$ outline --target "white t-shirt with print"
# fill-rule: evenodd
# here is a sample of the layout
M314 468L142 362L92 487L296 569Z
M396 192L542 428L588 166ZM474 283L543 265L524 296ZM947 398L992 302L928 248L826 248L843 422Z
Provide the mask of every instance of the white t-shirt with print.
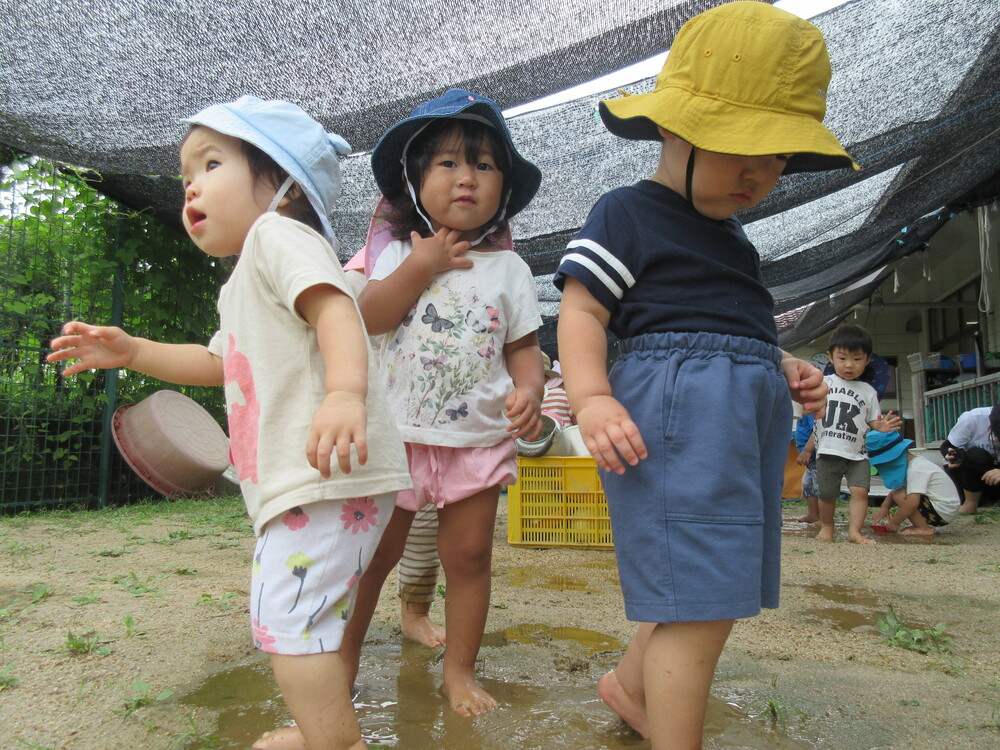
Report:
M934 509L946 523L950 523L957 516L961 502L957 488L952 480L941 467L921 456L915 456L908 462L905 486L906 494L917 493L927 496Z
M816 456L829 455L839 456L852 460L861 460L867 457L865 437L869 429L869 423L878 419L880 413L877 393L871 385L857 380L846 380L834 374L823 377L829 388L826 409L822 417L817 416L815 422Z
M223 360L232 454L246 507L258 535L267 522L293 508L320 500L365 497L412 487L403 444L385 400L373 354L369 348L367 411L368 462L359 467L355 456L350 475L342 473L334 457L331 478L325 479L306 460L306 444L315 412L326 396L325 366L314 329L296 313L295 302L302 292L319 284L329 284L355 298L334 251L320 235L303 224L272 212L262 215L250 229L237 264L219 295L220 328L207 347Z
M454 269L436 275L397 329L384 335L380 356L383 377L390 406L405 442L454 447L489 447L508 437L509 420L501 413L513 384L504 361L503 346L536 331L541 325L534 279L527 264L511 250L472 250L463 255L474 263L471 269ZM385 280L413 250L409 242L393 241L383 250L374 267L371 280Z

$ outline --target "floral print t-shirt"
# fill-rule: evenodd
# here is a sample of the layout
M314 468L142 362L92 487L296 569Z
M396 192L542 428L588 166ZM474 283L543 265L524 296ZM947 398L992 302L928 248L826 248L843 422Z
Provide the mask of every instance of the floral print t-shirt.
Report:
M405 442L454 447L486 447L498 444L508 436L509 423L502 411L508 394L513 386L503 358L503 346L536 331L541 323L534 280L528 265L511 250L473 250L463 256L473 261L473 267L438 273L396 330L383 336L380 361L388 401ZM409 242L391 241L377 260L371 279L380 281L392 273L413 250Z

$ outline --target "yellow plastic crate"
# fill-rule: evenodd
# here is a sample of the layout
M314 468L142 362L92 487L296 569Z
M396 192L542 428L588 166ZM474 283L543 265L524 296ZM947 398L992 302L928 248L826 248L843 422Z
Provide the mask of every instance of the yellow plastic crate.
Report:
M596 461L589 457L550 457L532 458L518 457L518 483L508 487L508 542L515 546L538 547L579 547L613 549L612 535L606 500L599 478Z

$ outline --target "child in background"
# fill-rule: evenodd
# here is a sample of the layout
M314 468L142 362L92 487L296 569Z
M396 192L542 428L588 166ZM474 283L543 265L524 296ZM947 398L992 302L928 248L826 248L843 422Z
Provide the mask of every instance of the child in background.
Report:
M184 193L183 224L195 245L212 258L240 256L219 297L220 327L207 346L165 344L130 336L120 329L70 321L53 343L49 361L79 359L64 370L66 376L90 369L126 367L176 384L225 385L232 451L244 498L258 539L254 557L250 607L255 646L269 654L272 668L297 726L265 734L253 748L283 747L290 736L312 750L364 750L339 647L361 576L392 513L396 491L410 487L403 445L381 389L361 317L331 243L336 243L327 215L340 190L339 155L350 147L293 104L248 97L207 108L185 120L191 127L180 148Z
M418 107L384 134L371 154L375 179L390 207L385 217L397 238L379 256L359 302L370 332L384 335L380 358L390 402L405 441L415 490L398 495L396 511L360 587L356 613L348 627L343 647L351 678L356 675L361 646L385 578L398 561L415 512L430 503L438 507L438 551L447 579L445 614L447 633L443 688L454 711L474 716L496 707L496 701L476 682L475 665L489 609L493 534L500 487L516 479L514 438L536 436L541 426L539 409L543 388L541 353L536 332L540 324L534 280L526 263L513 252L507 220L526 206L540 185L540 171L516 152L499 107L487 98L455 89Z
M542 352L545 381L544 396L541 405L541 414L549 416L556 422L557 426L561 429L571 426L573 422L572 412L569 404L568 397L563 382L559 362L552 363L548 355Z
M848 541L860 544L875 544L874 540L863 537L862 529L867 513L871 474L865 450L865 438L869 429L885 432L896 431L902 424L902 420L890 411L884 418L879 410L878 395L873 386L860 380L869 364L872 353L872 338L864 328L854 325L840 325L831 335L828 354L835 373L824 377L829 390L825 412L815 425L815 438L819 492L819 510L822 527L816 538L822 541L833 541L835 504L841 490L841 480L845 479L850 492Z
M446 638L445 629L430 618L430 610L436 595L439 570L439 559L437 553L438 520L436 507L428 505L416 512L405 542L398 568L398 592L400 600L400 630L404 637L429 648L438 648L444 645ZM374 269L374 262L392 239L385 222L373 220L365 246L344 265L344 270L360 272L347 274L356 295L363 289L369 275ZM382 336L372 336L371 341L376 351L381 347ZM381 211L389 206L382 198Z
M699 747L714 668L736 618L750 617L778 604L782 491L793 397L810 413L822 409L826 390L820 370L778 349L772 298L762 281L759 256L733 214L763 202L782 173L852 167L852 160L822 123L830 69L822 34L813 25L766 3L738 2L716 7L687 22L678 33L653 92L599 103L600 114L609 131L624 138L660 141L659 161L651 179L611 191L599 200L558 266L554 283L563 289L558 338L570 401L586 445L599 464L610 512L627 619L642 623L618 666L598 682L602 700L658 749ZM608 376L606 327L621 339L621 355ZM706 424L714 437L709 450L704 443Z
M798 420L794 437L799 453L795 463L806 468L802 480L802 493L807 503L807 514L793 520L797 522L812 524L820 522L818 490L816 464L814 431L815 417L811 414L803 414Z
M870 521L873 525L884 521L887 532L933 537L936 528L947 525L958 515L960 503L958 490L944 469L921 456L908 456L907 449L914 443L895 432L886 433L871 430L865 438L870 464L876 468L889 492L879 510ZM901 524L908 520L911 525L901 530ZM899 507L895 514L889 515L894 506Z

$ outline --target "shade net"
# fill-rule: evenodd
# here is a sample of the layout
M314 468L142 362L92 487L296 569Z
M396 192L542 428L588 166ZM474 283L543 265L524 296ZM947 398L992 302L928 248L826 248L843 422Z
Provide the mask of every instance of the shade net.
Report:
M484 93L507 107L530 101L663 51L686 19L718 2L550 0L486 0L461 6L436 0L211 3L26 1L10 11L0 50L0 144L95 170L94 179L106 194L179 226L176 144L184 130L177 120L212 102L231 100L244 93L295 101L362 152L344 161L345 189L332 217L343 260L362 246L377 196L366 152L384 130L418 103L453 85ZM811 19L826 35L834 72L826 121L863 170L785 176L768 199L741 217L761 254L765 278L776 299L783 346L806 343L841 318L873 273L924 247L952 212L996 199L1000 166L1000 0L974 2L854 0ZM657 144L619 140L604 129L597 115L597 99L618 95L610 91L513 117L509 123L519 150L542 169L543 184L532 204L512 221L517 248L535 273L544 314L556 315L559 296L550 280L560 254L602 192L647 177L656 165ZM652 78L627 86L634 93L653 89Z

